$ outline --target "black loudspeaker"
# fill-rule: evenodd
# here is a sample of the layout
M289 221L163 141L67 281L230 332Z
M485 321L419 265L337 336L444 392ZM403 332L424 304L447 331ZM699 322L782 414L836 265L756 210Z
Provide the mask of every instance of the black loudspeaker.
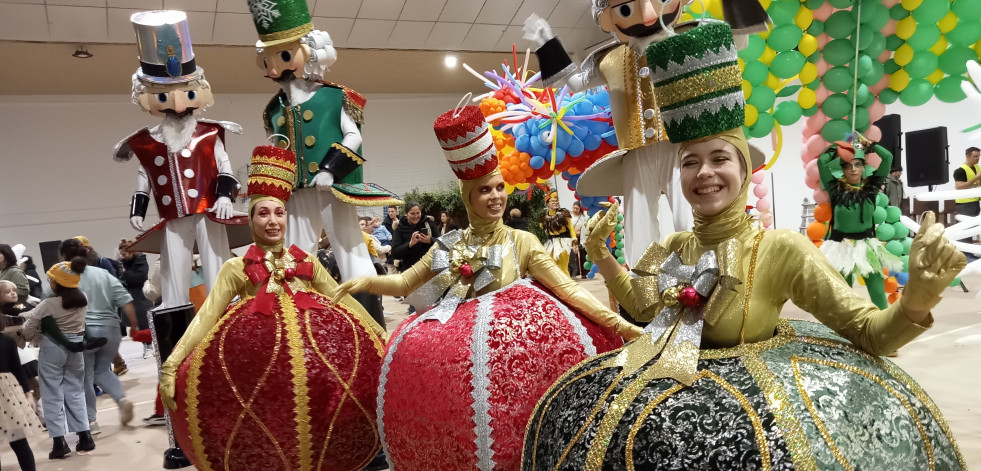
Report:
M43 266L38 266L38 272L43 274L47 272L48 269L59 261L59 257L58 250L62 241L58 240L52 241L40 242L39 247L41 254Z
M942 126L934 128L915 131L906 133L906 173L909 186L913 187L946 184L949 180L949 166L947 132L947 128Z
M897 113L884 116L873 124L881 130L882 136L878 143L892 154L894 157L891 170L898 170L902 165L903 160L901 155L903 150L902 143L901 117Z

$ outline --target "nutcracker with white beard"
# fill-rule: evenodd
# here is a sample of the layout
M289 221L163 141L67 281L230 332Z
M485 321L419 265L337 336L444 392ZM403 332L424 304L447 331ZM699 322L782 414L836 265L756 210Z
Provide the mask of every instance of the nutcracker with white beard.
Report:
M144 231L128 250L160 254L162 308L172 308L189 303L192 256L196 252L200 254L206 285L209 292L223 261L230 257L230 234L234 248L250 242L246 219L234 215L232 203L239 183L233 176L232 169L224 144L225 132L241 133L241 126L235 123L197 119L194 114L214 104L213 94L202 70L195 62L186 14L179 11L138 12L131 17L136 33L141 65L133 76L132 101L151 114L164 118L159 125L138 130L118 143L112 151L115 161L128 161L135 156L140 164L130 210L130 223L135 230ZM144 226L151 193L162 221L149 228Z
M326 233L335 256L342 280L375 275L375 270L358 224L357 206L386 206L404 204L390 193L374 184L364 183L361 152L364 97L350 88L324 81L324 75L338 57L328 32L314 30L305 0L248 0L259 37L257 64L282 89L266 106L263 119L268 134L281 136L276 145L294 151L297 159L297 170L293 193L287 205L288 225L287 244L293 244L310 253L316 252L322 229ZM356 298L380 325L385 326L380 298L359 293Z
M537 54L544 84L553 88L566 84L575 91L608 85L611 111L619 149L605 156L583 172L575 190L582 196L623 196L625 258L630 265L636 263L651 241L659 241L672 232L692 228L692 210L682 194L677 176L677 146L669 142L663 126L659 104L655 102L653 87L645 53L647 46L664 38L669 34L664 28L676 25L688 0L581 0L590 2L592 17L603 31L614 37L589 54L578 70L546 21L532 13L524 26L525 38L539 43ZM756 0L723 0L724 17L737 35L766 30L767 14ZM659 227L658 202L662 193L667 196L673 218L673 227ZM678 25L680 31L691 25Z

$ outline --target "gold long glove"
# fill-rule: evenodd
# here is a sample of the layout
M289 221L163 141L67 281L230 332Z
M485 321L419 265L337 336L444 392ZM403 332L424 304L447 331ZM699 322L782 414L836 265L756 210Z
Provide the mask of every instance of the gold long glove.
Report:
M944 225L935 222L935 214L930 210L924 216L921 228L913 240L910 252L909 267L909 279L900 301L904 311L923 312L930 311L942 298L943 292L966 265L966 257L951 244L943 235Z
M609 235L616 227L619 213L619 208L618 203L611 204L605 203L600 203L607 209L598 213L591 217L587 224L586 229L587 237L584 245L591 260L595 262L611 257L611 253L607 247L606 242Z

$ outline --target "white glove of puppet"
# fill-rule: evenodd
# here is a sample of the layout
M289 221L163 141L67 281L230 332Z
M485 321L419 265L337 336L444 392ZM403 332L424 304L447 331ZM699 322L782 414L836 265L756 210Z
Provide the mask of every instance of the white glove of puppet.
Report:
M144 218L140 216L131 216L130 221L131 227L135 230L140 232L144 231L144 225L143 227Z
M533 12L525 21L523 29L523 37L528 40L536 42L540 48L542 46L548 41L555 37L547 21Z
M209 212L213 212L218 219L230 219L234 214L233 206L230 198L223 196L218 198L214 206L208 209Z
M329 191L331 187L334 183L334 176L330 172L324 171L320 171L314 176L313 184L318 187L322 191Z

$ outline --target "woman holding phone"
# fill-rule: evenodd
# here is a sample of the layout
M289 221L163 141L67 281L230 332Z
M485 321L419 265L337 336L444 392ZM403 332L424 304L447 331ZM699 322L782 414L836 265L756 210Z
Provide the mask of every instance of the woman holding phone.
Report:
M441 236L437 228L424 216L418 203L410 201L406 203L405 210L406 215L400 218L397 228L393 226L392 257L399 261L398 268L401 273L420 260L433 245L433 240Z

